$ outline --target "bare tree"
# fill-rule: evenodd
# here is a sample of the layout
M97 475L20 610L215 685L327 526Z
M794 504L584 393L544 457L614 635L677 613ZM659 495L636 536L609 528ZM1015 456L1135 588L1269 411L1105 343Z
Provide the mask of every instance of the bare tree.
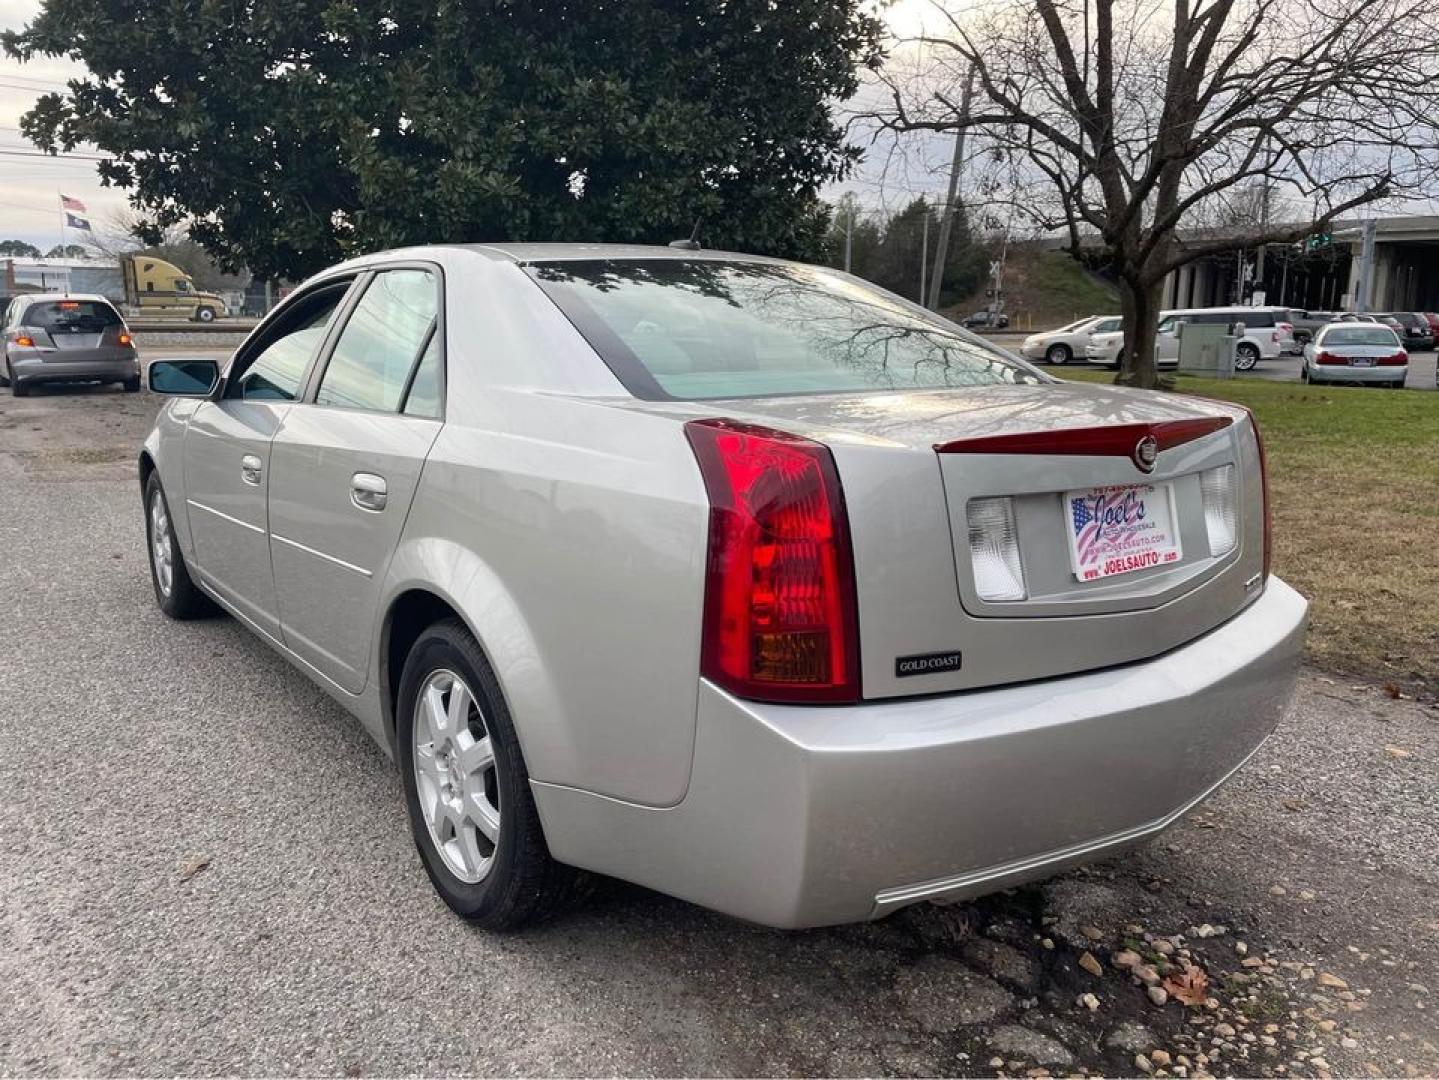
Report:
M1020 207L1046 229L1062 230L1073 253L1098 245L1106 251L1119 282L1126 339L1120 383L1155 386L1154 337L1165 276L1188 262L1234 248L1239 217L1246 245L1294 242L1363 205L1435 192L1439 150L1439 8L1432 0L980 0L933 0L944 31L909 40L910 63L889 70L886 102L869 116L894 133L975 130L993 150L1021 163L1030 184ZM973 70L977 97L967 116L959 109L957 89ZM1263 192L1265 207L1294 212L1252 212L1254 192ZM1197 231L1176 244L1180 227Z

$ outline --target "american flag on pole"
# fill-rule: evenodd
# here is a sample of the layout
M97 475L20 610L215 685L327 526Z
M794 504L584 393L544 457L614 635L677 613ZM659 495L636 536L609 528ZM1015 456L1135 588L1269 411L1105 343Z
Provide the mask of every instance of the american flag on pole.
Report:
M68 210L86 212L86 205L80 200L62 193L60 196L63 209Z

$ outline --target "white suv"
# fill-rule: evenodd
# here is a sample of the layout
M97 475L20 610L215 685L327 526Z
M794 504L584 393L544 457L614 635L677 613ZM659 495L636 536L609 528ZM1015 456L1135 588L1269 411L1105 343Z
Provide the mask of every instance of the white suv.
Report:
M1156 357L1161 366L1169 361L1177 364L1179 353L1179 324L1188 323L1232 325L1243 324L1244 332L1236 347L1235 368L1241 371L1251 370L1261 360L1274 360L1297 350L1288 309L1264 307L1224 307L1220 308L1186 309L1162 312L1156 335Z

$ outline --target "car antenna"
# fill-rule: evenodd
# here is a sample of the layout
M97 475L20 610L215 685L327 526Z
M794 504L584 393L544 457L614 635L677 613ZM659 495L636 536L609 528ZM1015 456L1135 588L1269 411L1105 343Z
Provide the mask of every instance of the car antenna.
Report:
M691 251L700 250L701 246L698 241L702 218L697 218L692 231L691 236L687 239L682 239L671 241L668 246L678 249Z

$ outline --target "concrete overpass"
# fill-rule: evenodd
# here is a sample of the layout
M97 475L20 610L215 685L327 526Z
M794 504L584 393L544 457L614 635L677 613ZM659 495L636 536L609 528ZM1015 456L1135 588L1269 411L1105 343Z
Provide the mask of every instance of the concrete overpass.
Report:
M1405 311L1439 311L1439 215L1340 220L1331 225L1329 243L1316 246L1268 245L1263 251L1245 244L1242 234L1236 235L1233 250L1206 257L1169 274L1163 286L1163 305L1168 308L1201 307L1252 302L1257 292L1265 303L1311 310ZM1200 237L1181 233L1179 244L1197 241ZM1366 231L1373 233L1366 244Z

